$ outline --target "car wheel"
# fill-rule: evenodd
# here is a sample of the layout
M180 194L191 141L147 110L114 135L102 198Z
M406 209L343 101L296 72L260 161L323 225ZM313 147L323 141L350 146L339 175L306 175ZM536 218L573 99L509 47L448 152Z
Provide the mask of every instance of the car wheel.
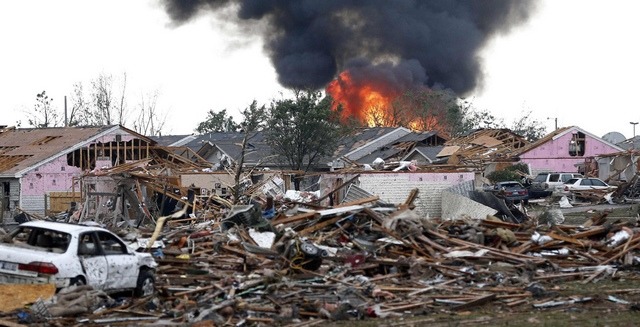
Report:
M86 281L85 281L84 277L80 276L73 278L70 281L69 286L81 286L86 285Z
M134 294L139 297L143 297L151 295L155 292L155 281L153 271L146 269L140 271L137 282L136 288Z

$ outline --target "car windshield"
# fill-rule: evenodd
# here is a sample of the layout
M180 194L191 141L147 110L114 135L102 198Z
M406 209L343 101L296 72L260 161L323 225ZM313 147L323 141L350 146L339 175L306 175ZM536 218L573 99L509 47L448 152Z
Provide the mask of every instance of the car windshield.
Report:
M540 174L538 175L537 175L533 181L536 182L545 182L546 180L546 176L547 178L548 174Z
M563 184L573 184L577 182L578 180L577 178L573 178L568 180Z
M510 188L514 188L519 187L517 188L522 188L522 185L520 183L516 182L507 182L499 184L499 187Z
M40 251L60 253L65 253L69 245L72 236L68 233L47 229L21 226L9 235L11 236L3 241L14 244L18 246Z

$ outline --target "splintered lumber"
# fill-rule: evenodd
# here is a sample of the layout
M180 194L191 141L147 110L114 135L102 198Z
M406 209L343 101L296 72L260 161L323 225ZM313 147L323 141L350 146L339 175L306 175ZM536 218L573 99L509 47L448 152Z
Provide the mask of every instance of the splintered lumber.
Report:
M366 207L359 205L351 205L353 206L342 207L338 207L330 209L322 210L314 211L316 210L310 210L302 208L299 209L299 211L308 212L313 212L317 213L322 217L331 215L348 213L350 212L361 211Z
M455 238L451 238L433 231L428 230L425 232L434 236L448 241L454 244L464 246L468 246L471 248L485 249L497 256L501 257L506 260L519 262L520 263L532 262L537 263L543 263L546 259L542 258L538 258L511 252L505 251L490 247L470 242Z
M342 219L346 218L345 217L339 216L327 220L304 229L298 232L298 235L303 236L314 232L319 230L336 223Z
M463 310L476 306L479 306L495 300L497 295L494 293L488 295L482 296L476 299L466 303L453 307L452 310L456 311Z
M325 199L329 197L339 190L349 185L355 180L360 177L360 173L356 175L340 185L329 192L314 202L319 203Z
M542 276L534 276L533 279L536 280L546 280L551 279L558 280L562 278L568 278L583 277L589 274L587 273L589 272L575 272L573 273L553 274Z
M573 237L566 237L558 234L554 232L549 232L551 233L546 234L550 237L554 239L563 241L569 243L581 246L582 247L586 246L585 245L584 243L578 240Z
M310 211L312 212L307 212L300 214L295 215L290 217L278 219L274 219L273 222L275 224L287 224L311 219L315 219L320 218L320 214L319 213L315 211Z
M618 259L623 256L630 251L636 249L640 247L640 242L639 242L634 245L629 247L628 247L622 251L618 252L617 254L610 258L602 262L601 265L605 265L609 263L614 260ZM640 239L640 237L635 239L636 240Z
M418 196L419 192L419 188L415 188L411 190L409 196L401 206L403 206L410 207L414 205L413 203Z
M482 219L484 220L480 220L480 224L487 227L502 227L515 230L519 229L523 226L522 225L514 223L507 222L494 220Z
M586 238L602 234L607 232L609 230L603 226L597 226L589 229L585 231L576 233L575 234L571 234L571 238L572 237L576 239Z
M343 203L334 207L336 208L345 207L356 205L361 205L366 203L378 201L379 200L379 196L375 195L376 196L373 196L361 199Z

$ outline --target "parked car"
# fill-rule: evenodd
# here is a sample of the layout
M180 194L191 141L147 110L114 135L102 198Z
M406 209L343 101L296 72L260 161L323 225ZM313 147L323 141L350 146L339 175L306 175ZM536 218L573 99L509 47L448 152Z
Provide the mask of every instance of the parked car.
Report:
M580 178L584 177L578 173L558 172L547 172L543 173L539 173L533 180L529 189L529 194L530 198L537 198L550 196L557 187L563 185L567 181L574 178Z
M568 192L573 191L596 190L613 190L617 189L617 186L612 186L597 178L572 178L566 182L560 187L561 191Z
M505 181L496 183L490 191L495 194L499 197L516 202L523 201L527 201L529 198L528 190L519 182L515 181Z
M58 289L72 285L81 285L86 284L107 292L112 292L133 290L136 296L146 296L154 293L155 283L154 272L157 264L151 254L134 251L118 236L106 229L100 227L47 221L31 221L20 224L12 233L5 235L0 243L0 283L26 283L30 284L45 283L55 284Z

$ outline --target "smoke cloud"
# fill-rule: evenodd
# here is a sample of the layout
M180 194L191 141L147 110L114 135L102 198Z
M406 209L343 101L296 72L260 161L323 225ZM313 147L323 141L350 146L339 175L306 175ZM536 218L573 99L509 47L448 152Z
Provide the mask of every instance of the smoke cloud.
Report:
M226 9L233 9L239 24L251 24L259 20L266 21L268 28L262 31L266 50L277 72L279 83L285 87L319 89L324 87L343 70L361 70L369 72L377 67L383 68L382 74L401 77L401 82L448 88L463 96L483 84L481 62L478 53L493 35L507 33L514 27L526 22L536 9L532 0L483 0L479 1L457 0L272 0L162 0L165 9L173 21L179 24L186 23L195 16ZM395 73L388 73L395 68L400 70Z

